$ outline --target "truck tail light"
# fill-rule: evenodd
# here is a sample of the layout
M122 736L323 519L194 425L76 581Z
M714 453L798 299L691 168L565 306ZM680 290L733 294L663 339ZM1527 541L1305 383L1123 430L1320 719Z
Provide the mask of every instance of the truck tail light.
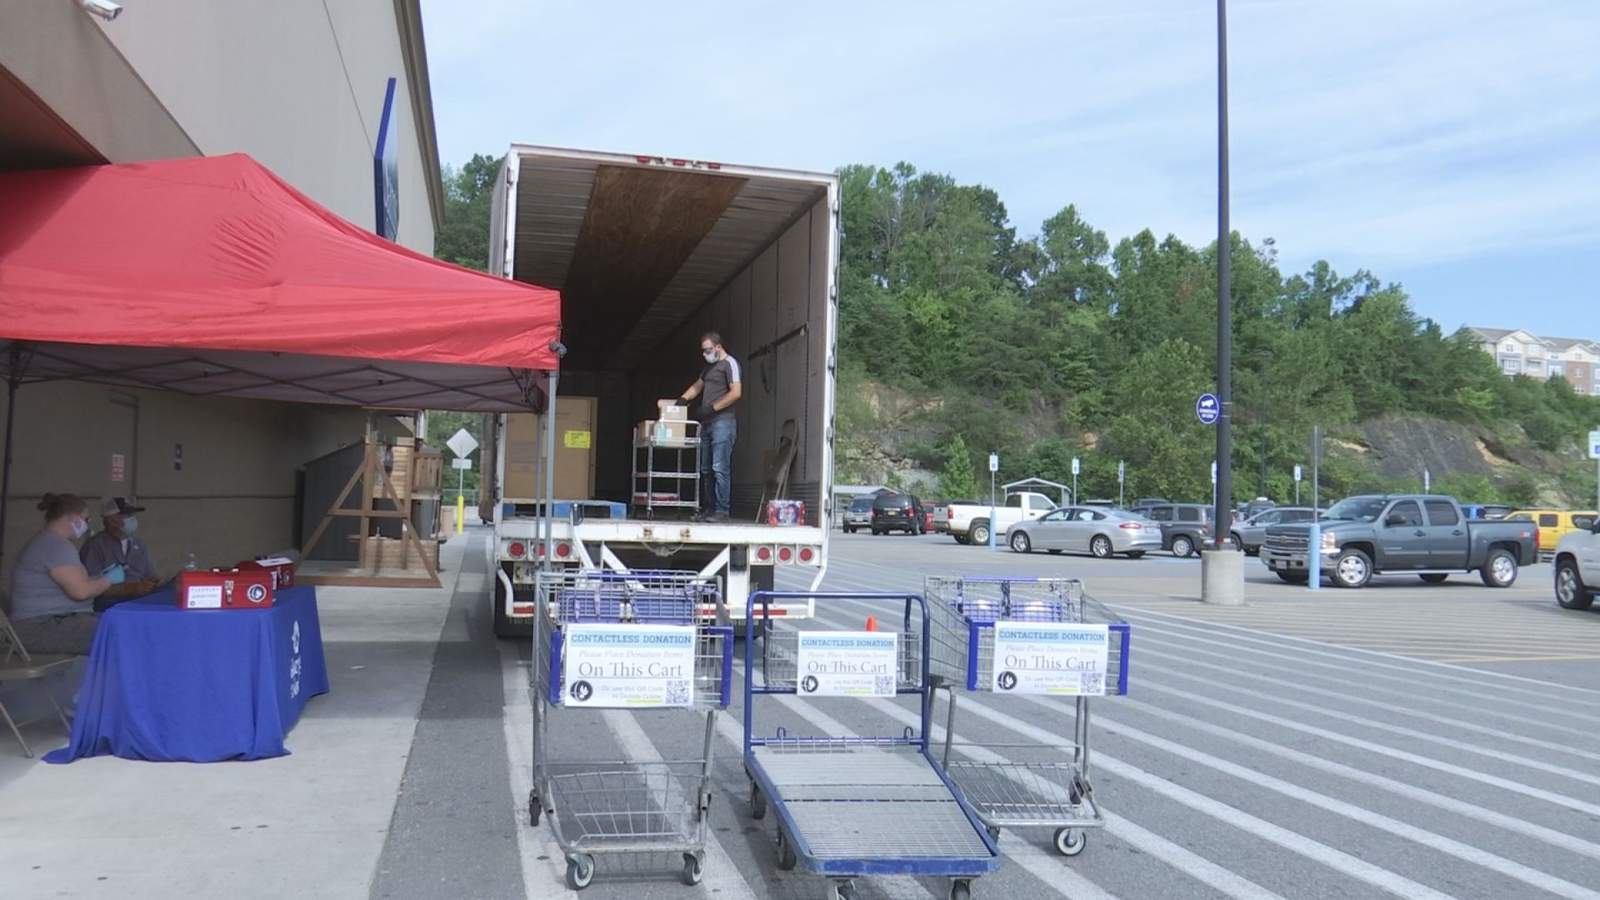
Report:
M811 547L805 547L798 550L799 561L804 564L811 564L816 558L816 553Z
M511 541L506 546L506 554L513 559L523 559L526 555L526 545L519 541Z
M783 547L778 550L778 558L780 562L786 564L793 561L794 551L791 547Z
M564 559L570 556L572 551L571 545L566 543L561 543L556 546L555 553L557 557Z
M771 562L773 555L773 548L769 546L762 546L756 549L756 556L759 561L764 562Z

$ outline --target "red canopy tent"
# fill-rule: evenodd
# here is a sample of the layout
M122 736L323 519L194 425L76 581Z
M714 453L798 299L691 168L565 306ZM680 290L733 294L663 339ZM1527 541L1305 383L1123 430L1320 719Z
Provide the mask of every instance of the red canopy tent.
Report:
M226 156L0 174L0 366L11 390L34 381L72 379L205 395L402 409L509 411L543 405L534 373L558 369L559 293L474 272L413 252L343 220L242 153ZM8 477L12 402L8 407L5 464Z
M70 378L215 395L395 408L437 408L490 411L526 408L533 403L533 370L555 370L560 308L559 293L473 272L408 250L337 217L243 154L229 156L0 174L6 214L0 217L0 335L14 352L6 354L8 376L31 354L23 380Z

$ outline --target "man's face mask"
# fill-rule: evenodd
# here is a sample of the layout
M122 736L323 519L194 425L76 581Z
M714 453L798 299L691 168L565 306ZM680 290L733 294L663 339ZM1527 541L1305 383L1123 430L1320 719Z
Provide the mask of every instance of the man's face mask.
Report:
M711 363L716 361L717 355L715 348L702 348L702 355L706 362Z
M123 518L121 528L125 536L132 536L137 531L138 523L136 516L130 516Z

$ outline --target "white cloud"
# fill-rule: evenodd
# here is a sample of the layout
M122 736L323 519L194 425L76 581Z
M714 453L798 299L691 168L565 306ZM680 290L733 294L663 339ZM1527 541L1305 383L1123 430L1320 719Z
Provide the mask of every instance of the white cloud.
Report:
M471 9L429 0L425 13L443 157L450 163L518 141L662 153L811 169L902 160L996 188L1025 234L1068 201L1115 237L1146 227L1202 243L1214 237L1215 76L1213 7L1190 0L993 2L748 2L696 5L499 2ZM1505 0L1469 4L1448 0L1235 0L1230 9L1234 225L1254 240L1274 236L1291 269L1326 255L1368 266L1417 267L1471 253L1600 243L1600 5L1589 0Z

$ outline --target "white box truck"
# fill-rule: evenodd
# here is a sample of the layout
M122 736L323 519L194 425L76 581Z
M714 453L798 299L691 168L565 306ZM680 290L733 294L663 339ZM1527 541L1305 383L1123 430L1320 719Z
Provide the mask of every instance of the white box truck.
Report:
M532 625L535 579L548 542L553 565L615 570L669 569L694 571L721 579L725 607L704 612L740 622L750 590L772 586L777 569L794 567L818 585L825 570L832 496L840 191L834 175L652 156L548 148L518 144L506 155L492 199L490 272L561 291L563 359L555 404L556 489L547 533L541 530L541 493L529 471L541 471L545 428L537 415L501 416L495 433L492 559L496 632L522 634ZM700 335L715 330L743 370L732 467L732 521L713 523L642 513L634 481L635 424L657 416L657 400L678 397L701 372ZM790 499L806 504L802 524L766 525L764 499ZM810 602L775 604L774 616L810 617ZM775 498L768 477L790 456L786 488Z

